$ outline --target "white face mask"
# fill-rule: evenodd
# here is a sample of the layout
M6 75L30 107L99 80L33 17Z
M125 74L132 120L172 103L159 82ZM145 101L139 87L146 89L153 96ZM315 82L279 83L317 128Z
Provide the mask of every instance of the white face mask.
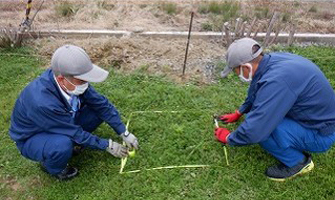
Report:
M84 93L88 87L88 83L87 83L80 85L75 85L67 79L65 78L69 83L75 87L75 89L71 91L69 90L65 87L67 91L67 93L69 93L71 95L79 95Z
M245 66L249 68L249 73L248 78L245 78L243 75L243 69L241 65L240 67L240 72L239 77L242 82L245 82L250 83L252 80L252 70L253 68L251 64L250 63L246 63L242 66Z

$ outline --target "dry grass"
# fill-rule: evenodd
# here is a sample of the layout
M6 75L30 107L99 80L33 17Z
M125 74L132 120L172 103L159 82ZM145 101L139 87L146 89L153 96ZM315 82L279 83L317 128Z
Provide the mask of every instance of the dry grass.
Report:
M12 46L12 42L11 38L6 32L2 31L1 30L0 37L0 48L11 48Z
M95 1L89 0L80 1L70 0L55 1L47 1L36 19L35 24L35 29L100 29L133 30L139 27L145 31L168 31L181 30L186 31L188 27L190 11L196 11L193 27L194 31L205 30L221 30L224 20L232 20L236 17L241 17L246 20L257 16L262 20L268 20L272 13L276 10L283 13L283 22L286 23L293 19L299 21L298 30L300 32L310 31L321 32L327 32L334 21L334 3L308 3L293 1L284 3L279 1L261 0L251 0L240 4L239 9L229 9L228 3L219 3L215 2L203 3L186 3L189 1L174 1L170 0L166 1L119 1L99 0ZM21 22L24 16L24 10L25 4L16 2L15 6L7 7L3 5L0 9L7 10L0 13L0 24L9 25L7 24L17 25ZM33 5L32 14L34 11L41 0L36 0ZM310 22L315 20L312 24L321 23L316 25L322 29L314 29ZM316 13L307 11L313 6L317 9ZM210 22L212 27L207 26L204 28L205 22ZM323 21L330 24L324 26Z
M5 2L1 2L0 7L0 12L14 12L21 11L25 9L26 5L24 2L16 1L3 1Z
M6 48L4 49L19 47L22 45L23 39L19 39L18 34L18 29L7 27L0 29L0 48Z

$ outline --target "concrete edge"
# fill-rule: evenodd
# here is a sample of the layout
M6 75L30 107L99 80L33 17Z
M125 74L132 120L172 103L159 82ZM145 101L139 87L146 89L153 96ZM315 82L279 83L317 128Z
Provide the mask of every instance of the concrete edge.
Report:
M129 31L105 30L42 30L40 31L36 31L30 32L31 35L37 37L47 37L51 36L72 37L118 37L133 36L148 37L171 38L186 38L188 34L188 31L180 32L167 31L159 32L154 32L150 31L137 33ZM294 36L295 42L307 42L320 43L335 44L335 34L306 33L296 33ZM222 39L226 34L219 32L192 32L191 38L202 39ZM288 33L280 33L277 38L277 42L282 43L287 42L289 35ZM265 37L266 33L258 33L256 40L261 40ZM270 37L272 38L276 35L273 32Z

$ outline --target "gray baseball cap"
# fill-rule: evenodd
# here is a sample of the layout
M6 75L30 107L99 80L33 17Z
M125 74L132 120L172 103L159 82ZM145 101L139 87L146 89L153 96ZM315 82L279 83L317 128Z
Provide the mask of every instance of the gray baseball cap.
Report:
M227 76L233 69L243 64L251 61L255 58L259 56L263 51L262 47L260 46L258 42L250 38L245 38L239 39L234 41L229 47L227 51L226 57L227 65L223 71L221 73L221 77L223 78ZM254 45L258 45L260 47L257 52L253 53L253 47Z
M51 68L54 73L59 73L65 76L67 75L72 76L75 78L89 82L101 82L105 80L108 76L109 72L92 63L89 57L85 51L81 48L77 46L71 45L65 45L58 48L54 53L51 60Z

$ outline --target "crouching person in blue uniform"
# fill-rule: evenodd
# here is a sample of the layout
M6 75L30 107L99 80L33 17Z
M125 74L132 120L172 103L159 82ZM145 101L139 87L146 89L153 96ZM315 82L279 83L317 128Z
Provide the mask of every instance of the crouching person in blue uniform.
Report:
M11 124L9 132L10 136L16 143L17 147L23 156L34 161L40 162L45 170L50 174L61 180L69 179L75 177L78 173L78 169L67 165L73 154L74 146L77 146L106 151L116 157L124 157L128 155L128 148L138 148L138 142L136 137L127 131L125 126L122 122L116 108L109 102L107 98L97 92L88 82L102 82L107 78L108 72L92 63L89 57L84 50L76 46L70 45L65 45L56 50L52 56L51 65L51 69L47 69L42 75L33 81L22 91L15 104L11 119ZM91 133L104 121L109 124L119 136L120 135L127 146L122 145L109 139L103 139Z
M313 63L307 59L300 56L288 53L277 53L263 54L261 46L255 41L249 38L244 38L235 41L228 48L226 57L227 61L227 66L221 75L224 77L231 71L235 71L242 81L249 82L250 84L247 97L242 106L234 113L220 116L221 120L227 123L236 122L243 114L248 113L244 120L236 130L232 132L224 128L219 128L215 130L215 136L222 143L234 146L240 146L258 143L264 149L280 161L280 164L268 168L265 173L268 178L277 181L283 181L294 176L308 172L313 169L314 166L311 155L306 152L324 152L331 148L335 140L335 94L330 84L320 69Z

